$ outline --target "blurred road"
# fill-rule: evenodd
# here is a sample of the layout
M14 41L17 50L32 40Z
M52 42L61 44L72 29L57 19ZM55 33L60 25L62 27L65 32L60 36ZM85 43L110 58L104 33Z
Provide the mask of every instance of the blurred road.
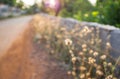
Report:
M13 27L17 24L22 25L29 21L32 17L33 16L22 16L24 17L19 17L10 19L0 20L0 30L2 26L3 27L10 27L8 26Z
M25 26L29 24L28 22L32 19L32 16L25 16L16 18L1 20L0 23L0 55L10 46L8 45L12 45L11 44L14 40L16 36L21 35L19 34L23 31L22 30L26 28Z

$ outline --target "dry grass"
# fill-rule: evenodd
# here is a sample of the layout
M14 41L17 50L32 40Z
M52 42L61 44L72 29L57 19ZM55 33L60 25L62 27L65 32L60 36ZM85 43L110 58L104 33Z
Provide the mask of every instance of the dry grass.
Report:
M36 30L36 34L35 39L40 42L43 42L48 50L49 53L57 59L63 62L66 66L67 64L68 74L73 76L74 78L75 79L117 79L119 73L117 74L115 74L117 65L117 63L109 54L109 50L111 47L110 43L109 42L109 37L107 37L108 39L104 47L102 47L102 43L103 43L99 36L100 34L99 28L96 28L84 26L85 27L80 28L77 26L76 25L73 29L69 29L65 27L54 26L49 23L44 24L44 26L39 26L39 23L35 23L34 26Z

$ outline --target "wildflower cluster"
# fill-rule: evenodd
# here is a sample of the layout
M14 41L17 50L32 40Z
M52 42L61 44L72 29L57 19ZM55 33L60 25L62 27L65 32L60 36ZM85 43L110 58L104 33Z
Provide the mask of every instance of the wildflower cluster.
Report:
M115 61L109 54L109 50L111 47L110 43L109 42L109 38L107 42L106 41L106 46L102 47L102 41L99 36L100 33L99 28L95 28L91 27L83 26L80 27L76 26L74 28L70 29L66 27L57 27L48 25L44 27L38 32L40 36L40 42L44 38L46 46L47 50L48 48L48 53L50 50L50 54L59 60L63 62L68 65L68 75L72 75L74 78L75 79L117 79L116 75L114 73L117 63ZM38 38L38 35L37 36Z
M73 39L73 41L71 39L71 42L74 42L75 39L78 38L81 40L78 40L76 44L74 43L70 46L67 44L67 45L69 49L69 53L71 57L71 62L72 64L71 71L69 71L69 74L73 75L75 79L117 79L114 73L114 71L113 67L115 67L116 66L114 61L110 55L108 54L110 53L105 51L112 46L110 44L108 41L106 44L106 49L103 50L100 46L101 46L101 41L99 37L99 30L97 28L97 31L96 31L98 34L96 35L91 32L93 31L88 31L88 29L86 26L82 31L82 32L78 33L81 34L84 30L83 36L82 34L82 38L77 36L77 37ZM92 36L91 37L89 33L91 33ZM86 38L86 36L88 37L90 38ZM87 29L87 33L86 30L85 29ZM76 49L71 49L74 48Z

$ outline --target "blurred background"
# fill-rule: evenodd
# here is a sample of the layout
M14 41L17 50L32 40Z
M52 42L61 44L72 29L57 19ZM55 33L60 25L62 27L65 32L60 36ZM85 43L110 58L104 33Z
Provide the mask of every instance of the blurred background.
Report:
M120 0L58 0L56 1L59 1L60 7L57 16L73 18L78 20L80 21L97 22L99 23L113 25L120 28ZM33 14L40 13L40 12L45 13L52 14L57 10L53 10L55 9L54 6L52 10L50 7L47 11L46 5L42 2L46 1L50 1L50 4L54 5L54 4L56 0L5 0L0 0L0 19L8 18L18 16Z

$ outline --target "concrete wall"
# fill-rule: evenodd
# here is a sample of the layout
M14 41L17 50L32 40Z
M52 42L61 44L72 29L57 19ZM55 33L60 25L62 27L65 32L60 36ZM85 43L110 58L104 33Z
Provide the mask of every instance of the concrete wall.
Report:
M109 38L112 48L110 52L110 53L114 58L118 58L120 55L120 29L118 28L116 28L113 26L100 24L91 22L81 22L74 19L68 18L64 18L52 16L50 16L46 14L39 14L38 17L39 15L40 24L38 25L43 25L44 23L44 25L48 23L49 24L53 25L54 26L64 26L69 28L70 29L71 29L75 26L77 25L78 26L81 28L85 26L97 28L101 29L100 30L100 36L102 40L103 38L103 42L106 42L107 39L108 41L107 37L110 36L110 40Z

